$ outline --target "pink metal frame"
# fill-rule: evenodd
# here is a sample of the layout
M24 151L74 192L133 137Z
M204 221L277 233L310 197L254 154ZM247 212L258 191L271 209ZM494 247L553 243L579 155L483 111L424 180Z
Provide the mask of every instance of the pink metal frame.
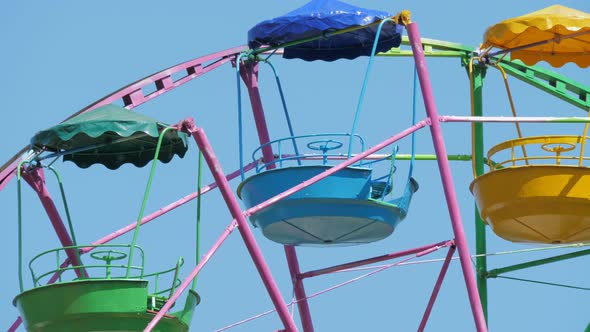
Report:
M398 252L374 257L372 258L347 263L325 268L306 272L298 275L299 279L309 278L340 271L355 268L361 266L372 264L405 256L406 256L422 252L429 249L436 248L445 247L454 243L451 241L445 241L433 244L419 247Z
M54 203L52 198L47 189L45 181L44 173L42 168L31 168L23 171L22 176L25 180L35 191L38 195L41 202L63 247L73 246L74 245ZM75 266L82 266L78 256L75 251L76 250L70 248L65 250L69 260L75 262ZM84 268L74 270L78 277L88 277L88 276Z
M487 327L480 301L474 274L471 264L469 251L454 187L445 145L432 90L431 84L419 33L416 22L407 26L410 43L412 49L427 115L432 121L430 128L437 159L438 166L442 182L453 229L455 240L471 307L477 331L487 331Z
M244 70L240 71L241 76L247 87L256 124L260 145L268 143L270 139L258 86L258 63L249 63L244 65ZM296 251L293 246L284 246L285 253L293 285L304 332L314 332L311 316L311 314L307 300L304 286L302 281L296 277L300 272ZM274 159L271 145L266 145L262 150L264 164L270 163ZM274 164L269 164L268 169L276 168Z
M190 285L192 281L207 263L222 244L238 225L235 218L230 225L224 230L218 239L207 253L203 257L198 264L188 276L184 279L175 292L169 299L156 315L148 324L144 330L145 332L152 331L180 296Z
M435 285L428 304L426 309L422 320L419 326L418 331L422 332L425 328L433 306L436 299L441 286L451 261L456 248L453 241L453 244L450 248L448 252L440 272L439 276Z
M187 124L189 130L193 135L205 157L216 180L228 205L236 222L240 223L239 220L251 215L319 181L324 178L329 176L394 143L399 140L424 127L429 123L425 120L421 121L415 125L397 134L352 158L337 165L307 180L302 183L283 192L243 212L240 211L238 207L233 206L232 201L237 204L235 197L223 175L220 165L218 164L211 148L202 130L193 128L191 124L193 120L189 120ZM264 267L266 264L262 255L256 256L256 250L252 251L249 249L250 253L265 283L267 289L280 316L282 307L287 310L285 303L281 299L280 293L273 287L274 281L270 272L266 273ZM182 285L178 288L173 296L161 310L162 315L153 318L159 320L172 305L172 299L177 299L182 291L184 291L193 278L184 280ZM282 319L287 331L298 331L295 325L290 326L284 323L292 318L285 311L288 317ZM246 222L244 227L240 225L239 230L247 228L246 236L242 235L245 242L251 233ZM191 274L194 278L198 274L197 268L200 270L200 266L197 267ZM258 249L255 239L252 237L251 246ZM154 320L150 324L150 326L155 326ZM226 183L223 187L219 182ZM302 298L297 300L299 301L306 299ZM146 329L146 331L151 331L151 329ZM227 189L223 189L226 185Z
M126 108L131 109L136 107L161 95L178 87L235 59L238 54L247 47L245 45L236 47L201 57L176 65L144 78L118 90L103 98L91 104L67 118L66 120L105 105L118 102L122 102ZM16 168L21 160L20 156L28 150L31 146L26 146L5 164L0 169L0 191L16 174ZM154 91L146 95L142 91L149 86L155 86ZM174 80L173 75L181 77Z
M197 130L194 126L188 128L193 135L219 187L220 191L239 227L238 229L268 292L281 320L288 331L297 331L297 328L284 301L261 252L253 235L246 219L241 210L238 202L228 182L223 175L222 170L203 130Z
M345 168L426 126L430 127L455 239L435 244L304 273L300 272L295 248L285 245L285 252L299 308L303 330L307 332L314 330L302 279L412 254L424 255L442 247L451 246L436 283L419 328L424 329L456 247L458 252L477 331L487 331L471 266L469 253L447 158L440 122L447 121L479 121L466 117L438 117L417 26L414 22L407 27L417 69L428 118L367 150L260 204L242 212L227 181L239 175L239 170L225 177L203 130L195 127L191 120L183 121L183 129L192 133L214 176L215 183L205 188L199 193L193 193L145 217L141 223L146 223L171 210L218 186L234 219L200 262L178 288L170 299L144 330L151 331L229 235L237 227L268 291L274 305L287 331L297 331L297 327L291 317L245 218L310 185ZM102 99L73 115L84 113L100 106L120 100L131 109L230 61L234 61L243 47L237 47L180 64L136 82ZM240 74L248 89L261 145L270 141L258 88L257 64L246 64ZM13 175L20 158L16 156L0 169L0 191ZM52 213L50 206L45 206L63 245L71 245L58 214ZM105 243L133 229L134 223L99 240L94 244ZM274 156L270 144L263 152L265 162L271 161ZM30 183L44 200L53 204L49 195L35 188L36 181ZM156 91L144 96L142 89L151 84L156 84ZM172 75L185 70L186 75L174 81ZM20 316L9 330L14 332L20 323ZM62 266L77 260L73 254ZM253 163L246 167L245 172L255 167ZM50 279L50 284L58 278L57 274ZM93 247L87 247L81 253L89 252Z
M428 122L424 120L409 128L397 134L356 156L333 167L307 180L302 183L283 192L243 212L233 203L237 204L235 197L223 175L223 173L202 130L194 128L192 124L192 120L187 120L185 124L189 132L191 132L204 155L218 185L231 211L235 221L239 224L241 218L245 223L245 217L249 216L319 181L324 178L333 174L388 146L418 130L426 126ZM258 269L276 308L283 321L287 331L298 331L294 323L290 326L284 323L293 319L289 316L285 303L282 300L270 271L264 268L266 264L262 255L256 255L256 251L257 245L246 222L244 226L240 225L239 230L248 229L242 236ZM161 310L161 315L157 315L150 324L151 328L144 331L150 331L172 305L182 292L188 285L202 267L202 265L195 268L191 274L192 278L184 280L172 297ZM284 307L287 317L283 317L281 311ZM252 236L250 244L251 247L248 247L249 236ZM304 300L304 298L298 300Z

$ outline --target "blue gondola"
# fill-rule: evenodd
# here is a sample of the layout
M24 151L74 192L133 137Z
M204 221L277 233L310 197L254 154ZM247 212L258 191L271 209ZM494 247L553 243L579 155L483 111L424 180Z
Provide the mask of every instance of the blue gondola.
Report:
M401 45L401 27L390 20L388 13L355 7L335 0L313 0L306 5L283 16L261 22L249 31L249 44L252 50L266 45L277 46L289 43L284 49L284 58L298 58L309 61L322 60L352 59L364 55L371 55L352 129L350 134L321 134L302 136L294 136L279 79L276 78L291 136L266 143L255 150L252 156L255 161L262 160L262 150L270 148L277 154L273 160L257 167L257 174L245 179L242 171L242 181L237 191L247 208L251 208L331 168L336 160L351 158L353 143L364 152L364 141L355 131L374 54ZM401 197L388 201L384 199L391 191L395 157L395 151L391 156L391 169L388 175L373 180L372 164L362 160L357 164L345 168L289 196L250 216L251 223L262 229L263 235L276 242L287 245L331 246L364 244L384 239L392 233L399 222L406 217L412 197L418 188L417 182L412 178L413 158L405 188ZM367 26L354 32L331 36L331 32L353 26ZM319 35L325 38L295 45L291 42ZM348 141L348 150L344 146L340 139ZM299 151L305 145L310 151ZM240 98L240 86L238 81L238 98ZM256 58L270 64L267 59ZM240 151L240 162L243 168L242 156ZM239 117L241 120L241 106L239 106ZM381 21L378 27L372 23ZM242 148L240 128L240 149Z
M250 216L251 223L261 228L264 235L275 242L288 245L351 245L368 243L384 239L392 233L399 222L406 217L413 194L418 188L418 184L413 178L409 177L402 196L394 200L386 201L382 198L389 190L383 188L391 185L391 177L386 181L372 181L372 168L361 164L345 168L306 188ZM289 137L270 142L275 151L281 151L293 141L298 145L306 139L321 137L325 139L308 143L308 147L313 149L317 144L323 145L322 153L289 154L281 156L270 163L257 166L257 173L243 181L238 188L238 194L248 209L329 169L328 161L334 157L342 157L344 153L338 153L343 144L333 138L349 136L346 134L329 134ZM262 145L253 154L253 160L260 160ZM360 145L364 149L361 137L356 135ZM331 149L325 147L329 144L333 145Z

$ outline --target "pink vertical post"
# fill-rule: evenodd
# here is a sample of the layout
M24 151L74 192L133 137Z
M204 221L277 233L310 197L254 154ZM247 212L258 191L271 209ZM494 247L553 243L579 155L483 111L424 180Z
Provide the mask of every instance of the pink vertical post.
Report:
M298 330L281 295L268 266L243 214L227 180L208 140L203 130L195 128L194 124L187 121L185 124L192 134L208 165L224 199L233 217L237 221L239 231L251 256L265 286L277 311L277 312L287 331L294 332Z
M242 78L247 87L259 138L260 145L270 142L270 138L258 87L258 63L246 63L240 73ZM313 332L314 330L310 311L302 279L299 277L300 269L295 248L292 246L283 246L286 256L292 281L303 328L304 332ZM272 161L274 157L271 145L266 145L262 150L264 163L268 163ZM275 168L275 164L270 164L266 169L271 169Z
M242 66L242 70L240 70L240 74L247 87L256 126L259 138L260 145L270 142L270 138L266 122L263 108L258 86L258 63L247 63ZM263 158L264 163L270 163L274 158L272 148L269 144L262 148ZM268 169L274 168L274 165L269 165Z
M40 168L32 168L23 173L22 175L26 182L35 190L39 197L42 204L45 209L48 216L63 247L73 246L73 243L50 195L45 184L44 171ZM64 249L70 261L74 263L75 266L82 266L81 262L75 250L70 248L71 249ZM74 270L79 278L88 277L88 276L84 268Z
M307 298L301 276L301 273L295 248L292 246L284 246L286 256L290 274L291 276L298 308L304 332L314 332L310 310L308 305Z
M424 331L427 322L429 318L430 314L435 302L445 276L451 261L456 248L455 245L450 247L445 260L442 267L430 298L422 320L419 326L418 331L420 332Z
M457 200L447 155L446 149L435 103L420 36L417 23L412 23L407 26L408 34L416 66L427 115L431 120L431 132L439 169L450 216L456 244L472 311L477 331L482 332L487 331L487 328L480 301L473 269L471 266L470 255Z

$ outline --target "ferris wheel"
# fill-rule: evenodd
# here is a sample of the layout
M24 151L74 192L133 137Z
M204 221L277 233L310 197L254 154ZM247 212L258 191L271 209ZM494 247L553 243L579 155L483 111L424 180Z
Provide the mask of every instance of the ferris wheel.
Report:
M573 248L585 246L590 239L589 169L586 165L585 149L589 117L518 117L507 74L587 111L589 88L534 65L541 60L558 67L570 61L586 68L590 63L586 54L590 39L590 15L558 5L502 22L488 29L481 48L422 38L407 10L393 16L385 12L355 7L335 0L315 0L294 11L255 25L248 33L248 45L232 48L175 65L128 85L80 110L61 123L37 132L26 146L0 168L0 190L16 180L18 221L19 293L12 301L21 314L8 329L12 332L22 325L29 331L185 331L199 326L200 289L208 287L195 279L236 229L274 309L219 329L226 330L270 314L277 316L281 325L276 329L288 331L314 331L312 298L385 270L437 252L445 252L441 267L416 327L424 331L452 261L458 259L471 314L456 319L471 318L477 331L487 331L487 301L488 279L506 277L506 273L586 255L588 249L493 269L487 268L486 225L501 238L510 241ZM331 62L341 59L369 58L351 126L339 132L296 131L274 60L278 58ZM85 170L98 163L115 172L127 163L138 167L151 166L136 221L87 245L76 240L77 223L72 219L56 161L62 158ZM168 124L133 110L139 106L223 66L232 66L237 94L239 169L227 174L204 129L191 116ZM420 193L420 174L414 173L414 163L435 159L448 213L451 238L371 257L304 271L299 247L314 247L317 251L368 245L397 235L396 229L412 217L412 210L425 208L411 203ZM405 81L412 85L411 122L402 130L378 142L367 144L359 125L377 56L413 58L413 74ZM142 226L192 201L197 201L194 264L173 258L168 267L158 271L146 270L148 256L139 237ZM458 57L467 69L472 112L470 116L439 115L426 62L426 56ZM171 165L192 152L197 155L197 190L149 214L146 209L159 162ZM24 262L23 255L24 213L29 203L23 197L25 182L38 197L59 240L59 248L45 250ZM450 164L454 160L472 161L474 179L470 187L477 204L476 235L466 234ZM201 248L201 216L208 207L201 201L209 193L219 193L232 218L209 248ZM502 73L512 113L509 117L483 116L482 89L485 72L496 68ZM287 133L279 137L271 136L259 87L259 74L264 65L274 77ZM280 290L274 269L269 266L258 240L262 235L283 250L294 299L289 303ZM448 154L441 126L452 122L472 124L471 155ZM311 294L305 285L308 279L373 265L371 272ZM495 143L486 155L483 140L483 123L514 122L518 138ZM523 136L522 123L583 123L582 133ZM246 136L243 109L246 89L259 145L244 152ZM434 155L417 154L415 133L429 131ZM64 207L59 209L47 186L48 174L54 175ZM211 172L214 182L204 185L202 172ZM126 233L132 234L129 242L113 244ZM468 241L477 243L475 257L470 253ZM426 113L422 121L417 113L420 102ZM400 152L401 141L411 148L406 154ZM32 281L25 287L24 274L31 274ZM195 140L196 151L189 150L189 141ZM393 261L375 268L376 262ZM403 162L406 173L397 172Z

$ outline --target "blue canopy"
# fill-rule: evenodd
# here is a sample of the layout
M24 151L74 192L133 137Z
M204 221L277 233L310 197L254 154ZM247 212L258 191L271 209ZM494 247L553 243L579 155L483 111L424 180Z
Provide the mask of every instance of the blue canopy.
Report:
M361 8L335 0L313 0L302 7L282 16L261 22L248 31L248 41L250 48L255 49L264 45L277 46L290 42L307 38L325 35L328 37L285 48L283 57L288 58L298 58L308 61L318 60L331 61L343 58L352 59L364 55L370 55L375 38L377 27L376 25L338 35L330 36L327 33L355 26L365 26L391 16L386 12ZM391 22L387 22L382 29L376 51L383 52L400 45L402 27Z

